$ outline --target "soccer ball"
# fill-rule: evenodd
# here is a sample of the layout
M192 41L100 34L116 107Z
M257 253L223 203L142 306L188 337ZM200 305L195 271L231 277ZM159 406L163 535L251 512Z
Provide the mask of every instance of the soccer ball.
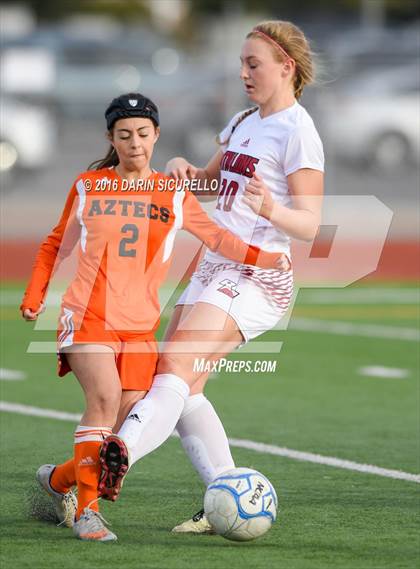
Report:
M228 539L238 541L249 541L261 536L269 530L277 515L277 495L269 480L259 472L248 468L235 468L224 473L208 485L204 500L204 508L206 516L216 533Z

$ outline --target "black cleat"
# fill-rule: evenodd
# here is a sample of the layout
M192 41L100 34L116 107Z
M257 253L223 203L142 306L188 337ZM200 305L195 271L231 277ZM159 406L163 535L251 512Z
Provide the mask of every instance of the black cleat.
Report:
M125 476L128 471L128 450L122 439L116 435L109 435L101 445L100 454L101 473L98 487L98 495L107 500L114 501L118 498Z

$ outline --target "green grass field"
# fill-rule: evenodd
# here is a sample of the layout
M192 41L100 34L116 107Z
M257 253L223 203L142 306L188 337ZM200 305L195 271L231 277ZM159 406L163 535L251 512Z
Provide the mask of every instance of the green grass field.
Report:
M120 539L115 545L83 543L73 538L72 531L32 517L31 512L43 502L34 483L34 473L40 464L65 460L71 451L74 422L2 412L1 417L1 568L79 568L120 567L150 569L221 569L274 568L295 569L398 569L419 567L419 484L307 462L234 447L233 454L237 465L256 468L268 476L279 493L279 519L267 535L251 543L234 543L217 536L186 536L170 534L170 529L200 508L204 489L175 437L130 470L120 500L114 504L104 503L101 509ZM279 355L235 353L232 359L278 359L276 374L221 374L208 384L207 395L216 406L230 436L412 473L419 473L418 343L411 341L358 335L356 327L354 333L345 334L293 330L267 333L264 340L285 342ZM8 284L2 296L2 368L24 371L26 380L0 382L2 401L76 413L82 412L82 396L74 378L56 379L54 354L26 354L29 341L54 340L54 332L33 331L33 325L21 321L13 299L18 298L21 287ZM310 290L301 292L294 313L297 318L365 324L405 329L418 328L418 314L414 301L393 301L352 304L345 301L346 290L334 305L311 302ZM407 377L401 379L361 376L358 368L373 365L407 370Z

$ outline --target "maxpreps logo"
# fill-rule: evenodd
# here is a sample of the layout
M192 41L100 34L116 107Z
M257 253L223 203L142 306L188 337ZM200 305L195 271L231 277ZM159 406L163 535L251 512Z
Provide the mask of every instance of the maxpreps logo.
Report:
M235 282L228 279L225 279L219 283L222 286L216 290L220 291L225 294L231 298L234 298L240 294L240 293L236 288L237 284Z

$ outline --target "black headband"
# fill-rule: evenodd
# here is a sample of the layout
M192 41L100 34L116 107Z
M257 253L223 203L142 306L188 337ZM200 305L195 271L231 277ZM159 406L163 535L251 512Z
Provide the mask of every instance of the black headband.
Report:
M154 122L155 126L159 126L159 114L156 105L149 99L138 93L131 93L129 94L122 95L112 100L105 112L105 116L108 130L111 130L112 127L117 120L122 118L139 117L149 118Z

